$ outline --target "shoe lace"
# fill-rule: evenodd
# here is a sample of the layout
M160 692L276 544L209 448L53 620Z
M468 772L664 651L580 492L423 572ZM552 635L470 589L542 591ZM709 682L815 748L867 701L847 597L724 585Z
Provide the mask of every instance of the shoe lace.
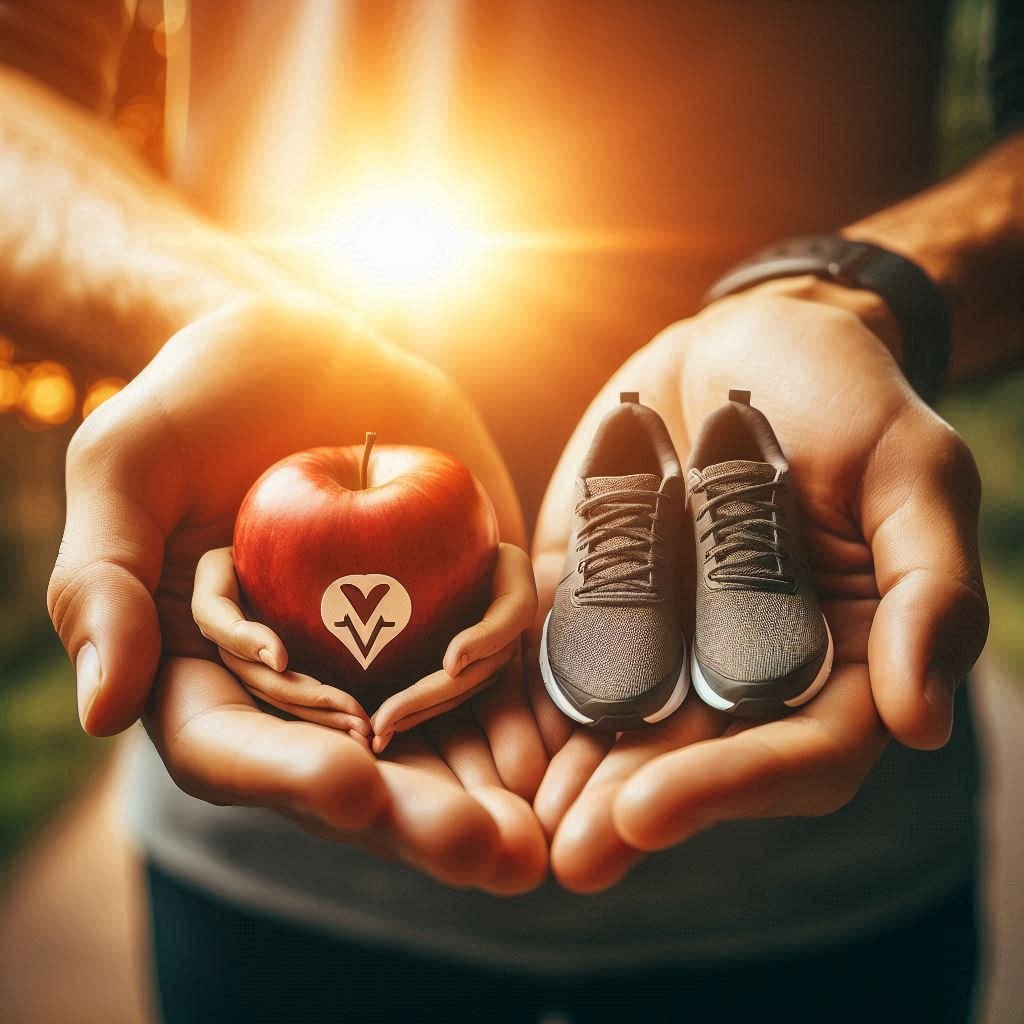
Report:
M713 559L717 563L708 573L708 577L718 582L758 587L789 588L796 580L782 567L791 559L785 542L790 530L779 521L785 514L775 497L780 480L753 481L741 470L713 478L694 487L694 491L708 493L709 484L715 490L696 518L698 524L706 516L709 523L700 535L701 544L713 534L716 542L705 553L705 563ZM724 506L740 502L743 510L725 512Z
M655 491L614 490L582 500L575 511L587 521L577 534L577 551L586 551L577 565L584 581L576 590L577 597L612 591L619 592L624 590L654 599L660 598L660 592L654 581L654 574L664 560L662 546L664 538L656 528L662 518L658 504L664 496Z

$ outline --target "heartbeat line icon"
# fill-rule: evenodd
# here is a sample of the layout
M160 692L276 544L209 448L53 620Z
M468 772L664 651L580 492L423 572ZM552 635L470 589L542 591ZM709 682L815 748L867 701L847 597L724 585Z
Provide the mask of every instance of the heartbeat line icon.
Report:
M336 637L365 671L385 647L406 628L411 618L412 604L408 591L396 578L382 574L352 574L335 580L324 590L321 602L321 617L325 627Z
M356 626L352 621L350 617L346 615L343 620L334 623L335 627L342 628L348 628L351 632L354 641L365 658L373 647L382 629L394 627L396 622L386 622L382 616L374 626L369 638L365 645L360 637Z

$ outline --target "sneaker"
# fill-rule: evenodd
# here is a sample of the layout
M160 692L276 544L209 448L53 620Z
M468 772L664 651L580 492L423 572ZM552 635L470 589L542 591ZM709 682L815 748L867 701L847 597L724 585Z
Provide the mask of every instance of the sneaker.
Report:
M576 481L577 505L564 571L543 631L539 660L547 692L562 712L578 723L606 730L631 729L666 719L682 703L690 683L681 620L679 563L685 504L685 486L679 460L662 419L651 409L640 404L637 393L623 393L620 402L601 422Z
M697 693L709 706L744 717L774 717L807 702L822 688L832 667L833 641L818 602L803 549L788 464L766 417L750 405L750 392L730 391L729 402L707 418L693 447L687 472L688 502L696 543L696 612L691 671Z

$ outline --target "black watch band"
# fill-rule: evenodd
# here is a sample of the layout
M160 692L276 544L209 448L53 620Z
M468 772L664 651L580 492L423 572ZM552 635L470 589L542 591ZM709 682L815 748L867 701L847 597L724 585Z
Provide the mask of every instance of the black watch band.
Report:
M901 329L904 372L920 396L930 404L936 400L945 381L951 349L950 317L944 298L931 278L914 262L879 246L834 235L815 235L784 240L760 251L734 267L716 282L704 297L705 304L770 280L809 274L847 286L875 292L885 301Z

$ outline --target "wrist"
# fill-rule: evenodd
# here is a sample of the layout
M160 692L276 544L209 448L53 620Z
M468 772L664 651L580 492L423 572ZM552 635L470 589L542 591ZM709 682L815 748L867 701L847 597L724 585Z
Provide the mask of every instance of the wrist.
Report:
M856 315L869 330L876 336L902 367L902 332L898 322L884 299L876 293L868 290L855 288L819 278L810 274L791 277L774 279L751 287L741 294L754 294L787 297L845 310Z

